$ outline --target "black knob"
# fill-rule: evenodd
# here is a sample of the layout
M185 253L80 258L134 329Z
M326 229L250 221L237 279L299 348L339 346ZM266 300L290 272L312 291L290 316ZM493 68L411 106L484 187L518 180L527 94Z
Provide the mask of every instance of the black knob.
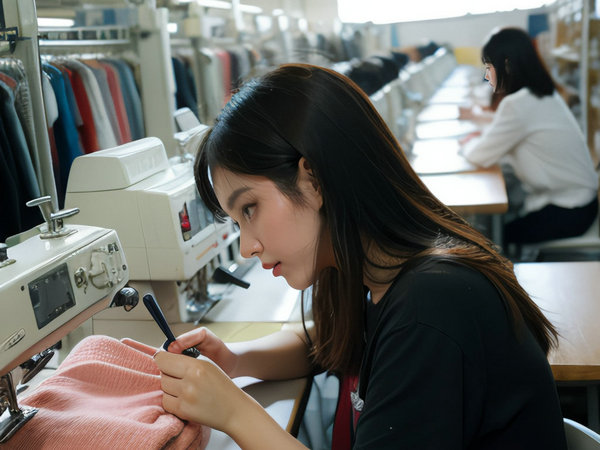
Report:
M123 306L126 311L130 311L132 309L138 304L139 300L139 294L137 290L131 287L125 287L118 291L115 295L111 303L110 307L118 307Z

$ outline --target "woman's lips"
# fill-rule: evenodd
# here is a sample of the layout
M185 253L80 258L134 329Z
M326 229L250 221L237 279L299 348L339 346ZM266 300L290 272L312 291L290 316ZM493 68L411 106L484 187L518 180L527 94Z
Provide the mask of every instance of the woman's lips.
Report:
M273 270L273 276L277 277L281 275L281 263L279 262L275 264L268 264L264 263L263 262L262 267L267 270Z

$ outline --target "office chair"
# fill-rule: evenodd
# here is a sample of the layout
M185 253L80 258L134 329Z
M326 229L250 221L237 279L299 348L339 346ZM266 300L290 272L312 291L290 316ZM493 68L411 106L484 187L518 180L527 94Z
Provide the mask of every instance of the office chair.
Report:
M600 435L581 424L570 419L564 418L564 424L568 450L600 450Z
M600 212L594 221L585 233L579 236L559 239L532 244L526 244L521 247L520 259L524 261L536 261L540 262L561 261L582 261L591 260L596 261L600 260Z

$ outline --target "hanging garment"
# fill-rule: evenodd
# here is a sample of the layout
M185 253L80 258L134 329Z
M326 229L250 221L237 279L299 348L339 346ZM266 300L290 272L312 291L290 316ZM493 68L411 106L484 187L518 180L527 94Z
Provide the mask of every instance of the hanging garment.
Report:
M60 70L63 75L63 79L65 84L65 91L67 98L68 104L73 116L74 122L78 129L82 124L82 119L78 105L75 98L73 89L69 74L70 70L58 64L52 64Z
M36 198L40 196L40 190L24 131L16 110L15 103L15 92L5 83L0 80L0 100L2 103L2 116L8 138L13 148L15 159L19 173L19 177L21 177L26 188L27 201Z
M2 194L0 197L0 206L3 212L0 216L0 242L5 242L6 238L22 231L21 209L24 205L19 184L19 180L15 178L17 173L16 167L9 143L4 130L4 123L0 123L0 187Z
M92 112L97 139L100 149L105 149L117 146L117 139L111 125L98 82L91 68L79 61L74 59L66 59L61 61L66 67L71 69L81 77L85 90L87 94Z
M99 63L106 73L112 99L114 103L117 121L122 138L124 143L131 142L131 133L124 101L123 94L121 89L119 76L117 70L111 65L100 60Z
M232 85L231 80L231 59L229 54L226 50L219 49L215 51L215 52L221 63L222 68L221 73L225 95L224 103L228 102L231 96L231 89Z
M88 154L100 149L97 136L94 118L90 101L84 83L83 79L77 71L62 65L63 70L68 74L81 118L81 124L77 127L79 134L82 147L84 152Z
M156 349L129 339L118 340L105 336L89 336L78 343L53 374L30 393L26 393L21 400L21 404L40 409L35 416L9 440L10 448L15 450L30 449L33 441L39 447L43 442L56 444L54 448L125 449L202 449L206 447L211 429L201 425L183 421L162 408L162 394L159 371L153 359Z
M118 144L124 143L120 128L118 124L114 101L111 95L107 74L105 70L97 60L88 60L82 60L82 62L89 67L96 78L100 89L102 101L110 122L113 132Z
M214 51L208 48L202 48L200 52L201 87L202 97L204 104L204 115L203 122L211 126L224 105L225 93L221 64L220 60Z
M230 48L227 52L229 56L230 64L230 82L231 84L230 89L233 91L239 87L241 79L241 71L240 66L239 57L236 51Z
M102 60L117 69L119 75L119 79L121 83L121 89L127 114L132 140L137 140L146 136L143 118L143 113L141 100L139 92L132 69L127 62L117 59L112 58Z
M24 231L42 223L43 219L38 209L25 207L25 202L40 197L40 190L23 129L15 108L15 100L14 93L8 85L0 80L0 113L4 134L3 152L6 159L12 159L14 166L9 163L14 169L13 176L15 184L10 189L19 191L19 213L21 221L18 232Z
M17 83L14 89L15 95L15 108L23 129L32 162L35 169L38 182L38 185L41 184L39 153L35 136L35 128L29 87L23 62L20 60L10 58L0 60L0 71L6 74Z
M196 88L193 80L190 76L183 61L176 57L171 57L174 76L175 77L176 89L175 97L176 101L177 109L187 107L198 117L197 99L195 94Z
M49 75L51 84L56 97L59 114L53 128L56 145L58 152L60 171L61 176L60 181L61 191L66 192L69 171L73 160L77 157L83 155L83 151L79 143L79 135L75 124L73 115L67 97L65 81L62 73L59 69L48 63L44 63L42 66L43 71ZM64 202L64 198L59 198L58 202L61 208Z
M56 189L58 199L64 198L64 191L62 191L58 153L55 141L53 128L55 123L58 118L58 106L54 92L48 74L42 71L41 75L42 87L42 91L44 102L46 121L50 147L54 182Z

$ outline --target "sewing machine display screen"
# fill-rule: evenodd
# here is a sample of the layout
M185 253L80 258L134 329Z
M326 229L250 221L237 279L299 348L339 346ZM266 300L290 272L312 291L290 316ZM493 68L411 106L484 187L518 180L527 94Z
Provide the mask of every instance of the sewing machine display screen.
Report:
M28 284L30 297L38 327L40 329L47 324L75 305L75 300L70 280L68 268L66 262L35 280Z

